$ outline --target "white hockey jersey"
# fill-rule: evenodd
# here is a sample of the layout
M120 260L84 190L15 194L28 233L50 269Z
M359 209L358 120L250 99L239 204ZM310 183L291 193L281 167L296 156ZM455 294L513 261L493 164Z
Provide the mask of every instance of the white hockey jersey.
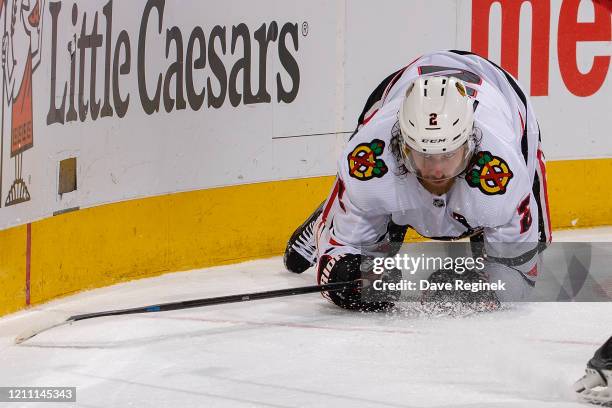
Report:
M319 255L347 252L357 253L383 239L390 220L399 225L408 225L423 236L435 239L455 239L483 232L488 255L506 258L520 257L525 251L525 245L517 246L515 254L507 244L496 252L490 243L533 243L550 241L550 227L548 218L544 158L540 148L539 128L530 104L522 90L513 78L499 67L477 55L456 51L442 51L422 56L400 71L389 81L381 99L371 106L358 130L347 144L338 162L338 179L324 209L319 225L317 240ZM399 137L398 112L409 84L418 76L437 75L456 76L467 85L469 95L475 99L475 126L481 134L478 161L454 182L453 186L445 195L437 196L427 191L413 174L403 172L401 159L392 151L393 137ZM527 277L533 264L527 261L521 269Z

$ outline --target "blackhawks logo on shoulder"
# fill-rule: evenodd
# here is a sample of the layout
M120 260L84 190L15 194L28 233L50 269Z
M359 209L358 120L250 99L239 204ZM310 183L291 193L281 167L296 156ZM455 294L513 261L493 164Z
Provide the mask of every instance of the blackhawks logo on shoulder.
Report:
M466 175L466 181L470 187L477 188L485 194L489 195L504 194L508 184L513 175L507 164L502 158L495 156L490 151L482 151L477 154L476 161L473 167Z
M384 176L387 173L388 169L386 165L382 159L378 158L383 152L385 145L384 141L377 139L375 139L368 143L362 143L356 146L351 153L347 156L350 176L363 181L369 180L375 177L379 178Z

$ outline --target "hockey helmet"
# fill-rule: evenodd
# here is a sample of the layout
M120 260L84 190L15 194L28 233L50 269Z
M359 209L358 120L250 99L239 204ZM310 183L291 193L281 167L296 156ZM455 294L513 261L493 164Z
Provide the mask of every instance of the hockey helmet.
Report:
M474 133L474 108L473 101L468 95L464 84L454 77L438 76L418 77L409 87L398 114L401 133L401 152L407 169L423 179L443 180L455 177L464 171L475 150Z

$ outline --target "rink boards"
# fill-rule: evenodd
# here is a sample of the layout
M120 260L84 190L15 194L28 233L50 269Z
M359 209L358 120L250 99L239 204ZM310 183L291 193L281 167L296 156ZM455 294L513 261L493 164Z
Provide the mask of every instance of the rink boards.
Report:
M86 288L92 288L132 279L205 266L216 265L275 255L283 252L288 235L318 204L327 194L334 177L321 177L196 191L111 204L69 213L5 231L0 236L0 244L9 256L1 260L7 277L0 289L0 313L9 313L29 304L39 303ZM583 191L580 184L558 183L559 177L550 176L549 192L551 201L565 204L551 206L553 227L569 227L579 218L581 226L599 225L601 199L611 202L612 197L602 198L601 190ZM562 161L550 163L549 172L553 174L573 173L587 177L592 168L583 161ZM606 172L612 170L608 160L592 160ZM409 232L408 240L419 239L415 232ZM248 202L252 211L244 211L244 204ZM609 207L605 216L612 218Z
M610 14L603 4L577 1L523 2L467 0L443 0L433 14L425 1L386 3L385 19L372 19L372 4L365 2L268 2L268 7L254 9L249 2L237 0L222 9L209 2L145 0L132 3L100 1L75 4L61 1L39 1L38 13L24 5L14 33L5 26L14 64L9 85L10 103L4 97L0 170L0 274L0 314L88 288L151 275L279 254L291 232L329 192L339 154L371 89L387 75L423 53L436 49L471 49L486 55L513 73L530 93L540 124L547 161L551 216L554 228L612 224L612 193L606 179L612 168L612 140L610 136ZM75 158L75 190L59 193L61 163ZM14 186L26 185L29 195L13 195ZM1 12L13 14L10 1Z

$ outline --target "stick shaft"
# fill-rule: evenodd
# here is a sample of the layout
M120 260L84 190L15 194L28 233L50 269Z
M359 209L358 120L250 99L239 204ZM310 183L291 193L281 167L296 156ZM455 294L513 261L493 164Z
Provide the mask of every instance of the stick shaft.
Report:
M349 282L340 282L321 285L309 286L268 291L232 295L166 303L125 309L121 309L98 312L76 315L69 317L66 321L76 321L100 317L168 311L207 306L248 301L274 298L327 291L337 291L357 287L361 281L351 281Z

